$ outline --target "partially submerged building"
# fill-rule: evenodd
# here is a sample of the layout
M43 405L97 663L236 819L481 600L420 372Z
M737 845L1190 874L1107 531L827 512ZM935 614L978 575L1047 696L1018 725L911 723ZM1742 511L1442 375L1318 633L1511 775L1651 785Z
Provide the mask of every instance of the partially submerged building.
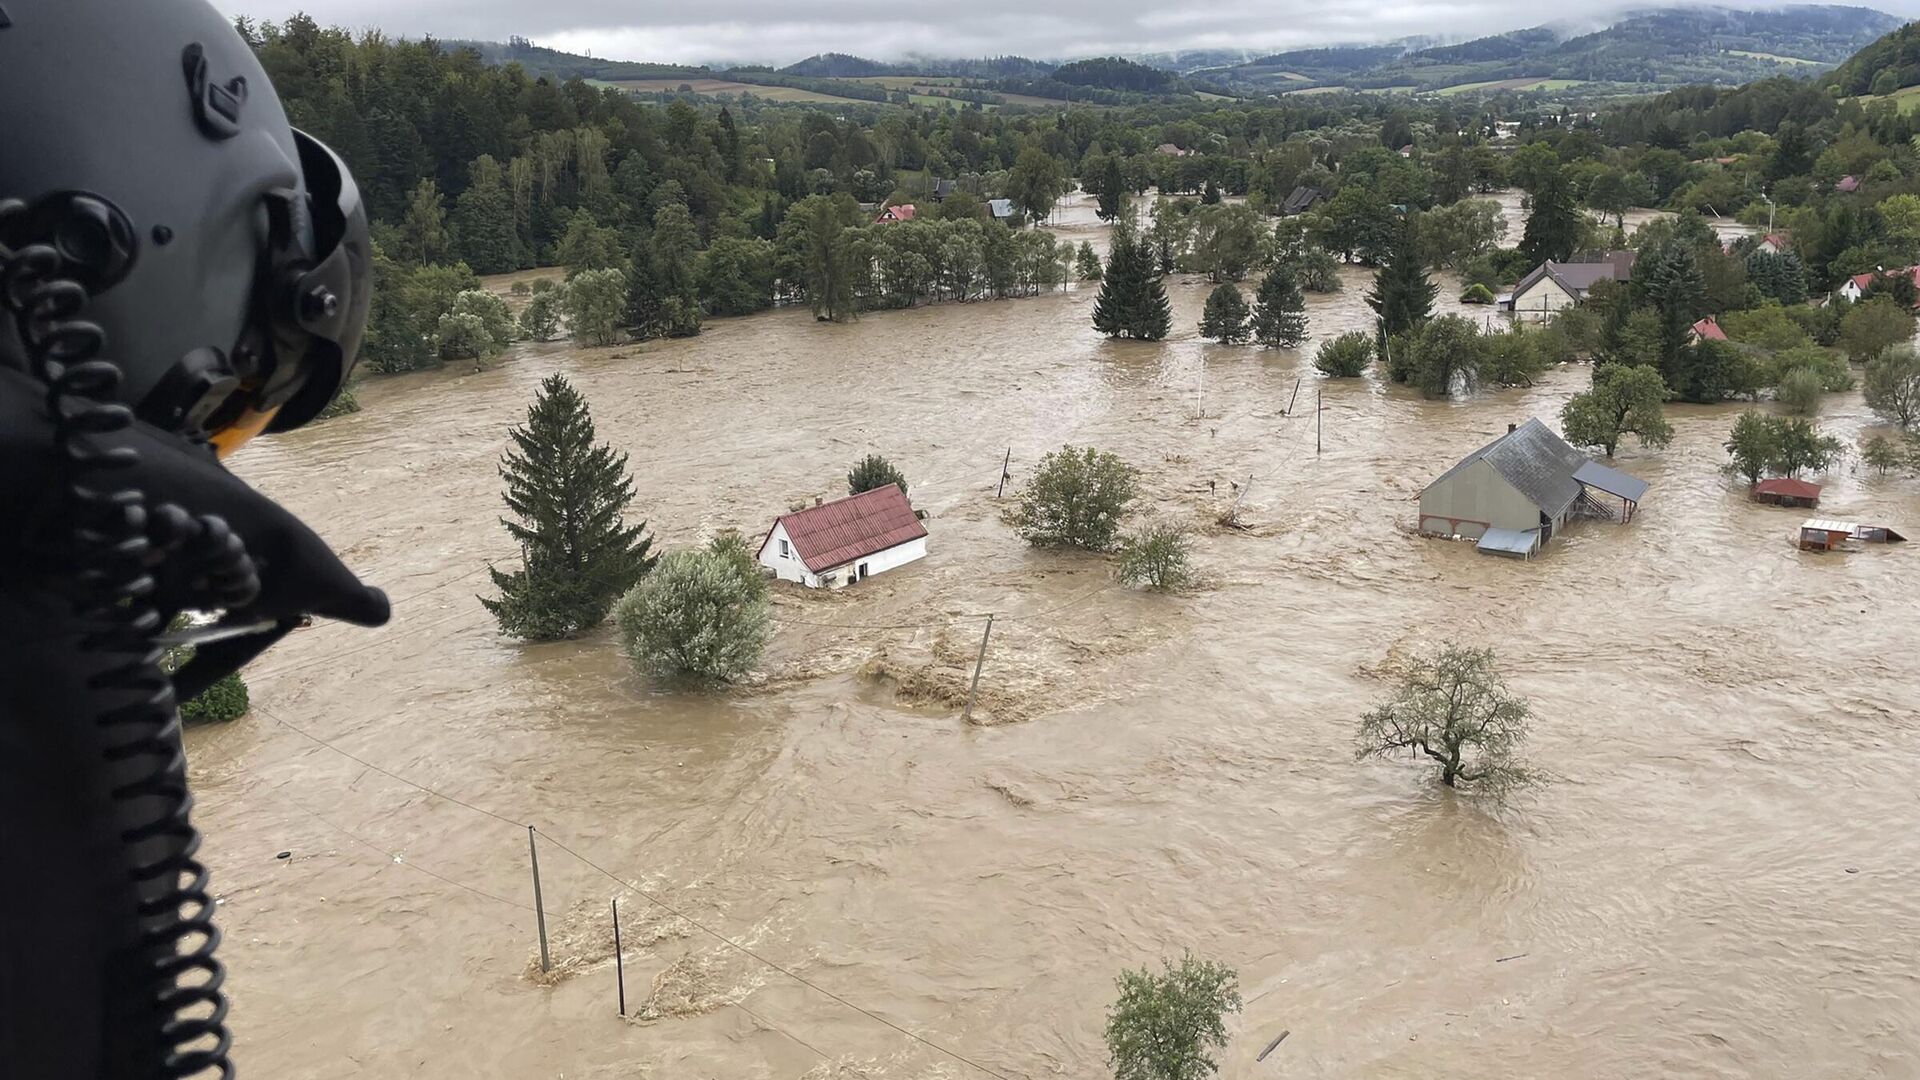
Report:
M1571 514L1629 521L1649 486L1643 481L1590 460L1537 419L1530 419L1461 460L1421 491L1419 529L1423 534L1475 540L1482 552L1529 558L1563 528ZM1594 492L1620 500L1617 512Z
M888 484L872 490L784 515L775 520L757 553L757 561L780 578L813 588L845 586L925 557L928 532L897 484Z
M1813 508L1818 506L1821 490L1820 485L1792 478L1777 477L1759 480L1751 486L1750 496L1754 501L1784 506Z
M1522 277L1510 293L1499 298L1500 307L1518 319L1544 320L1562 308L1584 302L1592 287L1602 281L1630 281L1635 255L1632 251L1612 252L1600 261L1561 263L1549 260Z
M1906 541L1905 536L1890 527L1875 525L1864 525L1851 522L1814 518L1803 522L1799 530L1798 547L1802 550L1826 551L1843 550L1855 546L1856 542L1879 543L1897 543Z

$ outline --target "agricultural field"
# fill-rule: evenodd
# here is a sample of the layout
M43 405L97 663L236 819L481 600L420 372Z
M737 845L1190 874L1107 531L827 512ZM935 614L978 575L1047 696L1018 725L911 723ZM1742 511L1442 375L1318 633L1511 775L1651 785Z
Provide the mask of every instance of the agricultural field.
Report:
M1301 96L1349 92L1346 87L1337 86L1317 86L1282 92L1287 96Z
M1792 65L1820 66L1820 61L1761 52L1757 52L1741 50L1728 50L1728 55Z
M718 97L735 97L749 93L764 100L782 102L852 103L871 104L850 98L791 87L762 85L719 79L665 79L618 80L608 84L632 91L644 93L672 93L684 86L699 94Z
M1438 89L1432 92L1440 96L1453 96L1463 94L1502 91L1557 91L1585 84L1583 80L1540 78L1516 78L1458 84Z

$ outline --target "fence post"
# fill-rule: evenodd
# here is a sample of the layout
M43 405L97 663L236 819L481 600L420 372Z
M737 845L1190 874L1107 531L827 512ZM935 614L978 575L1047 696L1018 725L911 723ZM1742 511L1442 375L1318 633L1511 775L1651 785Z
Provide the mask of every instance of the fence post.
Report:
M1003 467L996 493L996 499L1000 498L1003 494L1006 481L1010 478L1010 457L1011 451L1009 446L1006 452L1005 460L1003 462Z
M1287 408L1284 414L1290 416L1297 398L1298 391L1300 387L1301 379L1297 376L1295 385Z
M532 870L535 905L541 956L541 968L543 973L550 971L550 957L545 919L534 826L528 825L530 859Z
M1321 441L1322 419L1321 415L1323 408L1321 391L1316 390L1316 457L1321 454Z
M625 1016L624 975L620 925L618 915L618 900L616 896L612 901L612 913L616 958L616 970L618 990L618 1001L619 1015Z
M993 615L989 614L976 662L976 668L970 686L968 695L963 712L963 721L969 721L975 698L993 621Z

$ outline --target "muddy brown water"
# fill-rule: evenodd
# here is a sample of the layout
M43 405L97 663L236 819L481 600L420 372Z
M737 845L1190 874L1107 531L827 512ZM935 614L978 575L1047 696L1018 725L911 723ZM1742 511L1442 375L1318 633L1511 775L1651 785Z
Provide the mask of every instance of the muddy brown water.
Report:
M538 986L524 821L764 957L1005 1077L1105 1076L1102 1028L1115 972L1188 948L1236 967L1247 1002L1221 1063L1227 1077L1908 1077L1920 1070L1920 834L1913 774L1920 743L1920 550L1803 555L1789 541L1802 512L1753 505L1716 469L1735 407L1674 407L1671 447L1623 450L1619 466L1653 485L1633 524L1580 523L1530 564L1408 534L1420 486L1513 421L1555 416L1587 370L1556 370L1535 387L1429 402L1375 379L1321 381L1297 352L1209 346L1192 334L1206 286L1178 281L1175 337L1162 344L1107 343L1088 328L1091 292L885 313L832 327L793 310L713 323L698 339L601 350L528 345L479 375L450 371L367 382L361 413L250 447L240 472L302 515L398 601L393 625L375 632L325 624L298 633L249 672L257 710L244 721L191 732L189 754L223 921L242 1074L290 1077L966 1077L975 1071L721 946L544 840L540 862L561 980ZM756 532L792 504L835 493L850 462L878 450L904 467L933 534L929 558L841 594L778 593L778 636L753 686L706 697L656 688L628 672L608 637L533 647L502 639L477 601L487 559L506 555L494 461L541 377L563 371L591 400L601 437L632 454L638 512L670 547L731 527ZM1351 736L1390 659L1446 637L1490 644L1539 713L1530 756L1560 779L1502 809L1448 796L1413 762L1354 763ZM1112 587L1101 559L1027 551L999 519L993 484L1009 447L1017 482L1043 451L1069 440L1116 450L1142 469L1147 504L1197 527L1205 589L1167 598ZM1920 482L1872 479L1850 466L1829 475L1823 514L1920 526ZM962 725L949 696L976 646L983 612L999 615L983 681L984 725ZM1315 338L1367 324L1362 273L1338 296L1309 298ZM657 1019L618 1020L605 909L623 895L629 1002ZM1856 392L1829 397L1821 423L1850 443L1874 424ZM1210 525L1248 476L1243 533ZM363 761L472 805L422 794ZM1324 401L1323 452L1314 451L1314 399Z

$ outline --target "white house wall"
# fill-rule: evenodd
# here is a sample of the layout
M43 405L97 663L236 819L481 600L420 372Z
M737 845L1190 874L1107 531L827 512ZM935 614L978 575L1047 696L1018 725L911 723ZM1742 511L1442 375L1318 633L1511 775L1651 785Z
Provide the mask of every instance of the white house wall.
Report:
M927 555L927 537L921 537L834 568L817 575L809 571L791 543L783 525L776 524L757 558L759 564L773 571L778 579L798 583L810 588L826 587L840 587L850 582L850 574L857 574L859 565L866 564L869 577L923 558ZM782 542L787 542L788 556L781 556Z
M818 580L806 568L798 552L792 546L783 525L776 523L758 557L759 564L772 570L780 580L792 581L811 587L818 587ZM788 555L782 556L781 551L784 544Z
M1516 319L1543 320L1559 310L1577 302L1577 298L1570 294L1551 277L1543 277L1523 293L1516 294L1513 298L1513 314Z

